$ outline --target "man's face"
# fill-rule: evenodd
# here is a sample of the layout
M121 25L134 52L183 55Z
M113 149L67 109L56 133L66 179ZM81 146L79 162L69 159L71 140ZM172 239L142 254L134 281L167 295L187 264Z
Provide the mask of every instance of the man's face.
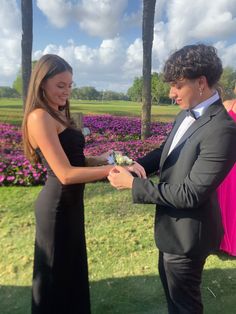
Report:
M169 97L175 100L176 103L178 104L180 108L185 110L193 108L197 105L202 101L200 94L199 81L199 79L181 79L170 83L170 88Z

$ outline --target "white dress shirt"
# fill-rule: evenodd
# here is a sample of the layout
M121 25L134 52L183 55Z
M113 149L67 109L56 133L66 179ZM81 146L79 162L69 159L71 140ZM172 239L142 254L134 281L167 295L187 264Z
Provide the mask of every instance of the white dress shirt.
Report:
M176 133L171 144L168 154L169 155L176 146L189 127L200 117L201 117L205 110L212 104L220 98L218 92L216 91L211 97L197 105L197 106L191 109L193 112L196 118L196 119L193 117L189 115L186 115L185 119L184 119L176 132Z

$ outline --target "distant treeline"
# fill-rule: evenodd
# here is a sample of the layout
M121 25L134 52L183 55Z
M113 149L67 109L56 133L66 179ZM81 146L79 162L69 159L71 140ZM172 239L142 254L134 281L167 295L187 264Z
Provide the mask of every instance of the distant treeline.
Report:
M0 98L17 98L21 97L21 94L19 93L18 92L15 88L13 88L6 86L0 86Z
M142 77L136 77L133 82L132 86L128 89L127 94L108 90L99 91L95 88L91 86L78 87L74 87L72 90L71 99L92 100L97 100L101 101L110 100L129 100L137 102L142 102L142 91L143 81ZM152 75L152 104L165 103L170 103L169 94L169 85L163 81L163 77L162 73L158 73L154 72ZM236 70L230 67L225 67L220 81L220 85L218 88L221 93L224 99L229 99L234 97L233 91L236 81ZM13 87L4 86L0 86L0 98L17 98L21 97L22 93L22 83L20 71L16 79L13 83Z
M97 91L94 87L88 86L84 86L86 87L82 87L78 88L78 87L72 89L71 98L73 99L92 100L129 100L127 95L123 93L116 92L107 90L105 91Z

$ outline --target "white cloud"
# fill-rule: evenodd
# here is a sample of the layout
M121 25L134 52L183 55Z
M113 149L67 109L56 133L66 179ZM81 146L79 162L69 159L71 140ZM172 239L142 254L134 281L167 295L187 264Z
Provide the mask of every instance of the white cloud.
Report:
M121 0L117 1L111 0L82 0L82 5L78 6L78 10L77 15L80 27L84 30L89 34L93 36L98 36L104 38L110 38L114 37L118 35L120 30L120 23L125 9L127 5L128 0Z
M161 72L162 70L162 66L169 54L172 49L171 48L171 43L166 40L168 32L168 26L162 22L159 22L154 25L154 31L153 50L152 54L153 62L153 71L157 72Z
M187 42L194 41L210 40L213 42L223 37L225 39L230 37L235 33L236 19L236 5L235 0L200 0L193 2L186 0L173 0L168 2L167 10L168 22L168 35L167 39L172 43L172 47L179 47L183 45Z
M9 80L13 80L19 68L21 62L20 57L20 47L21 35L20 28L21 30L20 19L20 12L18 8L15 0L0 0L0 8L1 6L0 15L0 86L9 85Z
M182 0L171 0L166 3L162 1L159 5L162 13L162 20L160 20L160 16L156 14L156 19L154 35L153 50L153 68L160 71L169 54L175 50L180 48L185 45L200 42L204 42L217 46L217 43L224 40L224 51L219 49L219 54L223 61L224 67L226 62L232 66L235 64L235 55L232 48L233 46L229 43L233 40L235 43L236 15L236 4L235 0L200 0L196 1Z
M70 20L71 16L73 13L73 5L70 1L64 0L37 0L37 5L40 10L45 14L51 23L55 26L59 28L62 28L67 25Z
M76 22L84 32L92 36L97 36L103 38L112 38L117 36L120 30L123 15L128 3L128 0L121 0L117 1L109 0L83 0L79 1L57 0L37 0L37 6L47 17L52 24L57 27L63 27L72 22Z
M218 52L221 57L223 64L226 68L226 66L232 67L236 69L236 43L229 45L224 41L220 41L216 43L215 46L217 48Z
M122 41L119 37L109 40L102 41L99 47L93 49L85 45L76 46L73 41L70 41L68 46L64 46L48 45L45 49L34 53L34 58L37 59L43 55L43 54L50 53L58 54L66 60L72 65L74 72L74 80L78 86L83 86L88 85L96 87L100 90L105 89L110 89L116 85L117 90L121 90L125 91L131 83L133 77L125 77L125 74L122 69L126 56L126 50ZM118 85L121 88L117 88Z
M105 66L108 65L110 66L116 62L124 52L124 48L123 48L121 39L117 37L117 38L106 40L103 41L99 49L99 59L101 64Z
M141 39L136 39L133 44L130 45L127 50L126 55L126 60L123 67L124 73L126 73L130 76L136 77L137 75L138 77L142 75L142 60L143 56L142 41Z

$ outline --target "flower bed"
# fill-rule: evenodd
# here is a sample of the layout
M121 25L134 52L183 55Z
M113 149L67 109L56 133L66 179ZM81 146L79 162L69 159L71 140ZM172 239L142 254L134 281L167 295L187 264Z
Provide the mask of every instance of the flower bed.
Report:
M0 124L0 185L5 186L19 185L28 186L41 184L45 181L46 177L46 169L39 163L33 167L28 160L27 161L23 154L22 143L22 138L20 128L9 124Z
M134 160L141 157L161 144L171 129L172 123L152 123L151 128L152 136L145 140L140 140L141 122L139 118L121 117L117 117L109 115L101 115L99 116L84 116L84 126L89 128L91 132L90 136L86 136L86 146L84 151L85 155L98 155L111 149L120 151ZM39 163L33 166L25 158L23 154L20 128L9 124L0 124L0 186L7 186L18 185L27 186L43 184L45 182L47 174L46 169Z

